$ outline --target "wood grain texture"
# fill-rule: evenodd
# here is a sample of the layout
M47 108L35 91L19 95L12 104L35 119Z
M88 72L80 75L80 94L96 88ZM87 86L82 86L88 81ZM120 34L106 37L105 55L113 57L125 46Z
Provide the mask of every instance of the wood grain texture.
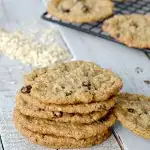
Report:
M12 119L12 113L13 109L15 106L15 96L18 89L22 86L23 82L23 74L31 70L31 67L24 65L22 65L19 61L15 60L11 60L7 57L1 54L0 55L0 132L2 139L3 145L5 150L43 150L48 148L41 147L37 145L31 144L27 139L20 135L16 129L15 128ZM26 22L24 23L28 22L29 25L34 20L43 22L40 20L40 16L45 10L43 3L39 0L27 0L23 1L17 0L0 0L0 27L3 27L11 31L11 30L15 30L16 28L20 28L20 24ZM120 150L119 146L114 137L115 136L111 136L108 140L101 145L93 147L94 148L83 149L86 150Z
M149 72L150 68L150 61L143 52L137 51L115 43L109 42L105 40L75 31L61 27L60 26L60 30L70 50L74 56L74 59L78 59L87 60L93 61L104 67L112 70L117 73L122 77L124 82L124 86L123 91L134 92L150 95L150 86L144 83L144 80L150 80L150 76ZM47 149L30 143L23 137L18 133L14 127L12 120L12 111L15 104L15 95L17 91L21 86L23 82L23 74L32 69L28 66L22 65L19 61L15 60L11 60L7 57L0 54L0 132L4 146L4 150L40 150ZM42 0L27 0L23 1L17 0L0 0L0 27L4 27L10 30L16 28L20 28L20 23L27 22L30 24L33 20L40 20L40 16L45 10L43 5ZM128 130L123 128L120 124L116 124L115 131L120 140L124 146L125 149L132 150L134 149L139 150L143 149L145 150L149 150L150 142L134 135ZM90 149L83 149L86 150L118 150L120 149L113 135L112 137L100 146L96 146Z
M12 120L12 110L14 106L15 102L15 95L17 91L20 87L23 81L23 74L31 69L29 66L25 66L23 65L18 61L12 61L7 57L1 54L0 55L0 132L3 145L4 149L7 150L35 150L39 149L40 150L47 149L33 144L31 144L23 137L18 133L14 127ZM3 27L7 29L11 30L15 28L19 28L19 24L26 21L30 22L30 20L38 20L40 19L40 15L44 8L40 0L31 0L33 1L28 0L24 1L14 0L0 0L0 27ZM0 142L0 150L2 150L2 146Z

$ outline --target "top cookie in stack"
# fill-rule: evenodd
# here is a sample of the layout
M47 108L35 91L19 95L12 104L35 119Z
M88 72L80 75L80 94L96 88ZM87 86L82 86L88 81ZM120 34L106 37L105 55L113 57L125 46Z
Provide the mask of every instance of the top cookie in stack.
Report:
M116 100L113 96L115 96L120 90L123 85L121 79L117 75L110 71L102 68L95 64L90 62L80 61L73 61L71 62L63 63L50 67L35 70L29 74L25 76L25 85L20 91L17 95L16 100L16 108L14 112L14 118L16 126L22 134L23 134L35 143L55 148L68 148L85 147L89 147L95 144L99 144L108 138L111 134L110 127L115 123L116 119L112 110L115 104Z
M95 64L90 62L78 61L74 61L66 63L58 64L53 67L45 68L43 70L35 71L25 77L25 83L26 85L30 85L31 89L26 91L30 91L30 95L36 98L40 101L46 104L70 104L87 103L104 101L108 99L114 95L119 92L122 86L122 82L120 78L114 73L109 70L104 69ZM26 87L21 90L23 91L27 89Z

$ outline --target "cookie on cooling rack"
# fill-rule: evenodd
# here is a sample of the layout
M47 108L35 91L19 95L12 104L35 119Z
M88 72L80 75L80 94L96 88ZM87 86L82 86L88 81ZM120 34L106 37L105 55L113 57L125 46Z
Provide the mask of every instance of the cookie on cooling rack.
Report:
M150 15L135 14L132 14L128 15L117 15L105 21L103 25L103 30L109 34L113 37L118 41L125 44L130 47L141 48L150 48Z
M90 22L99 21L104 19L112 15L113 14L114 6L113 2L110 0L99 0L101 1L94 0L90 1L92 0L53 0L49 2L48 7L48 13L57 18L66 21L71 22L82 23L86 23Z

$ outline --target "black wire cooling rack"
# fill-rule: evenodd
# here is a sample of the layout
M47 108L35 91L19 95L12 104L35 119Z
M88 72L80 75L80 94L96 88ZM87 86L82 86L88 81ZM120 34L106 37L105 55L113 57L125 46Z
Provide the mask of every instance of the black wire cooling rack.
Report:
M120 43L118 42L107 34L108 33L103 32L101 26L102 28L103 21L101 21L93 23L85 23L81 24L65 22L66 21L59 20L56 18L49 15L48 14L46 11L42 16L43 19L52 22L57 23L57 24L65 26L73 29L87 33L93 35L109 40L115 42ZM119 2L116 0L114 0L115 8L115 14L127 14L136 13L145 14L150 13L150 0L127 0L124 2ZM139 49L137 50L141 50L147 53L147 57L148 55L149 57L150 49Z

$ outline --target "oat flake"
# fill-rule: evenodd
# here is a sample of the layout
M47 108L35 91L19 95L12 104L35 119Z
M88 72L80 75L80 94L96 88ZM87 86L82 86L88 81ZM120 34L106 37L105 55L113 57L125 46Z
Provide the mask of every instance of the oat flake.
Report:
M35 33L30 34L30 36L28 36L19 31L13 32L15 33L10 33L2 29L0 29L0 52L4 53L5 54L12 59L19 59L22 63L31 65L34 67L42 67L47 66L54 63L70 59L71 58L71 54L59 44L59 43L56 39L56 32L58 32L59 31L49 28L51 29L46 29L40 38L40 40L38 41L33 39ZM51 41L48 45L47 40L48 38Z

